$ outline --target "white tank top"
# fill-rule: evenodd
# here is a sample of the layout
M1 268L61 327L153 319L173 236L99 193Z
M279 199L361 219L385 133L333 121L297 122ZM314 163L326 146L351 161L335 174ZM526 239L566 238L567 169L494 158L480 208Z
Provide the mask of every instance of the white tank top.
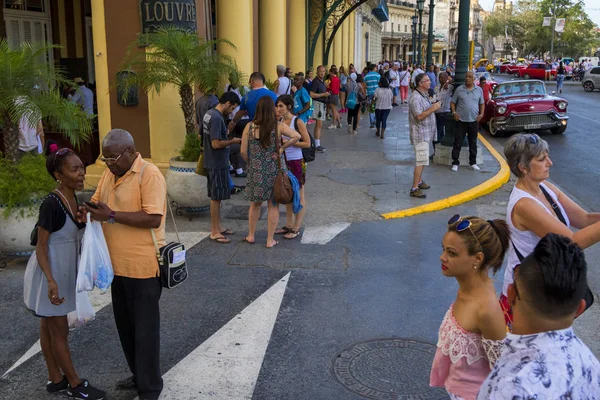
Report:
M298 160L303 159L302 149L298 147L294 146L291 146L285 149L285 155L288 161ZM290 126L292 129L296 130L295 127L296 116L294 116L291 121ZM286 135L282 135L283 138L288 139L289 139Z
M291 93L291 87L292 83L290 79L284 76L285 77L280 77L278 78L279 82L279 86L277 90L276 95L278 96Z
M555 214L551 211L539 200L530 194L516 187L515 185L510 195L507 210L506 220L510 230L512 244L511 242L508 251L508 257L507 266L505 272L502 293L506 296L508 287L513 281L513 270L520 262L513 246L514 245L524 258L532 253L535 247L541 238L531 231L522 231L516 228L512 221L512 212L518 201L524 198L529 198L534 200L540 204L552 217L558 219ZM570 227L570 221L563 207L559 201L556 194L545 184L541 183L544 188L549 193L560 209L564 217L568 227Z

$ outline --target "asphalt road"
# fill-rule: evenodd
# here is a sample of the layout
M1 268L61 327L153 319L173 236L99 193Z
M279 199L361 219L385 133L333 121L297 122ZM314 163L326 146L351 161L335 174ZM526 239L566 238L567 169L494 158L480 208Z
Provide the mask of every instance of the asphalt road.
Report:
M588 210L600 211L600 196L598 196L597 180L600 176L598 159L600 155L600 91L585 92L580 85L564 85L562 94L556 94L568 100L568 112L569 118L568 127L563 135L552 135L549 131L539 132L540 136L549 143L550 151L550 156L554 164L551 170L551 180L556 183ZM494 75L498 81L513 79L506 74ZM502 137L494 140L502 146L506 141L507 137ZM550 83L546 85L548 91L555 90L555 83Z

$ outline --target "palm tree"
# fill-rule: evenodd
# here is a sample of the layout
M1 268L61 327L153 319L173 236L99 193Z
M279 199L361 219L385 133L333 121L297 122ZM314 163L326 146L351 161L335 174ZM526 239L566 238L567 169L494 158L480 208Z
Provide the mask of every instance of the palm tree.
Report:
M162 89L170 84L178 88L181 99L180 105L184 115L187 134L194 134L195 126L194 88L196 85L202 93L216 93L221 86L230 72L238 70L232 57L220 54L216 54L213 50L217 44L225 44L234 47L232 43L223 39L208 41L198 38L197 34L183 31L173 28L162 28L153 33L142 34L130 46L130 50L121 66L121 70L134 71L121 82L121 87L126 94L131 87L138 86L146 93L153 91L159 94ZM132 52L133 48L148 46L148 52Z
M76 104L61 97L60 88L71 84L67 79L63 70L55 67L46 62L46 54L57 46L46 44L37 44L23 43L18 49L12 50L6 39L0 39L0 123L3 127L3 137L5 148L5 158L14 163L18 158L19 130L19 121L23 118L27 119L30 125L35 126L41 119L45 119L54 127L59 129L70 141L73 146L77 146L90 139L92 124L86 113Z

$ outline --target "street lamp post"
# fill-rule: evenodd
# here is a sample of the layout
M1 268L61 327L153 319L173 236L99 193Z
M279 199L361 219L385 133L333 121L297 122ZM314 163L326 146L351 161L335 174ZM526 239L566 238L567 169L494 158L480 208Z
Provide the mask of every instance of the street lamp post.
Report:
M419 17L419 22L418 43L418 60L419 68L421 65L423 60L422 59L422 51L421 47L422 35L422 12L423 14L425 0L417 0L418 11Z
M469 36L470 0L461 0L459 4L458 41L457 45L456 64L455 76L454 83L455 87L464 84L464 78L468 69L469 59Z
M433 46L434 23L434 6L435 8L434 0L430 0L429 7L430 11L429 12L429 29L428 36L427 59L427 66L433 65L433 60L432 56Z
M412 21L412 26L411 24L412 30L412 64L416 64L416 33L417 33L416 29L418 21L418 17L415 9L415 15L411 17Z

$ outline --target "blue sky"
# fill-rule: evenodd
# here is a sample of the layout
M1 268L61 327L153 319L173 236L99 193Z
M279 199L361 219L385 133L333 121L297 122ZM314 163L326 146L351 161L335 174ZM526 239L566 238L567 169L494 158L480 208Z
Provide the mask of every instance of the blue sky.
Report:
M600 27L600 0L585 0L586 7L586 11L592 20L596 25ZM491 11L493 7L494 0L479 0L479 4L487 11Z

